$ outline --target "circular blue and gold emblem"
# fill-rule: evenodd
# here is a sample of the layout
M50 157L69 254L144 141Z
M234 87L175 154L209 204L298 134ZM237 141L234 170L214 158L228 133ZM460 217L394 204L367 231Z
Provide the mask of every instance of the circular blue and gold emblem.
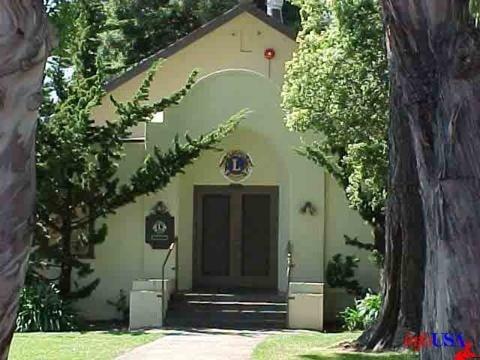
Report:
M247 179L251 174L253 170L254 165L250 155L240 150L234 150L225 154L222 158L220 164L220 168L223 175L229 180L236 182L241 182Z

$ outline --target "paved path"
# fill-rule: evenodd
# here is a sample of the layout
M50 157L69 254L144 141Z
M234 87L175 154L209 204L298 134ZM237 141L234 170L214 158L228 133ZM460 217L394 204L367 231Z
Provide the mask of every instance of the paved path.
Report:
M130 352L117 358L117 360L224 360L249 360L256 345L262 341L268 336L279 332L265 331L233 331L209 329L207 330L169 330L164 332L165 336L154 342L137 348Z

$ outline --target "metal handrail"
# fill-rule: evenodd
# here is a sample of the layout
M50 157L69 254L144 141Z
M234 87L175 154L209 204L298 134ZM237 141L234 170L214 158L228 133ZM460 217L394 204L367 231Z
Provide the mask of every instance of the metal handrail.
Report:
M287 274L287 287L286 298L287 302L286 309L287 316L286 321L286 327L289 328L289 307L290 293L290 289L291 275L293 267L295 266L293 262L293 251L292 246L290 240L287 245L287 270L286 268Z
M166 314L165 303L165 268L171 254L176 245L177 239L175 239L175 241L170 245L169 249L162 266L162 277L161 275L162 283L162 323L164 320L164 318ZM176 268L176 263L175 266Z

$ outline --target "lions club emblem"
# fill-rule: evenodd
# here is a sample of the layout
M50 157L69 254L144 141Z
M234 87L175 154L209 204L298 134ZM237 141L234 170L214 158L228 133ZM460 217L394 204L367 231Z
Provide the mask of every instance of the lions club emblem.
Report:
M253 162L249 154L239 150L235 150L227 153L222 157L220 164L220 168L223 175L229 180L236 182L240 182L245 180L251 175L253 168Z
M165 234L167 230L167 225L162 221L160 220L154 223L153 228L154 233L159 234Z

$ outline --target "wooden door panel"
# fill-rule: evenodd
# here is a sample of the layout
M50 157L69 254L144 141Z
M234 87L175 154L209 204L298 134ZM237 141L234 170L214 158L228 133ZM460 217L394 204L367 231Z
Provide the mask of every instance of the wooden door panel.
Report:
M202 224L202 275L207 276L228 276L230 272L230 197L227 195L215 195L205 195L203 198L202 210L203 215Z
M270 271L271 214L270 213L270 195L266 194L244 194L242 197L242 276L268 276Z
M193 272L194 286L198 288L206 287L213 288L252 288L277 289L278 213L278 188L266 186L195 186L194 238L193 257L194 261Z

